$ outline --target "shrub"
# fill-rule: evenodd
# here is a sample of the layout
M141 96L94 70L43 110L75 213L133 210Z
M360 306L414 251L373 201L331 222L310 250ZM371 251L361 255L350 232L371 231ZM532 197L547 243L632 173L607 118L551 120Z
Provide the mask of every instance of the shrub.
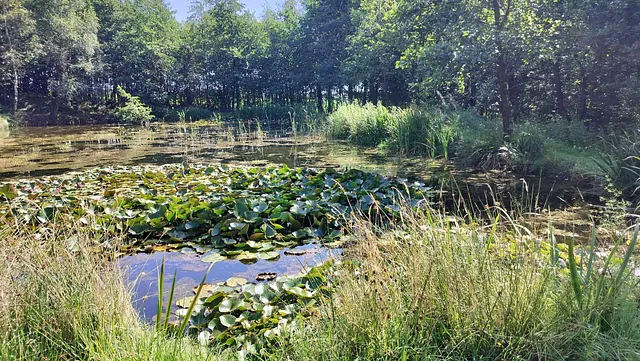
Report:
M122 87L118 86L117 88L119 96L125 100L125 105L116 109L116 116L122 121L127 123L142 124L146 124L154 118L152 114L152 109L144 104L142 102L139 97L127 93Z

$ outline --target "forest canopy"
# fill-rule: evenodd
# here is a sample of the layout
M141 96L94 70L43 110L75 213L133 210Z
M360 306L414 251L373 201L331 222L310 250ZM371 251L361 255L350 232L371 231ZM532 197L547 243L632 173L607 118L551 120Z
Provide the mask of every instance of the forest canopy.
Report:
M315 103L319 112L331 112L339 101L357 101L403 106L411 103L432 102L477 110L480 114L501 117L505 134L509 136L518 120L580 121L592 129L640 120L640 0L618 1L584 0L286 0L278 9L268 9L258 18L236 0L201 0L193 2L190 18L181 24L163 0L0 0L0 102L14 112L36 103L45 104L54 123L60 107L71 107L86 103L112 105L118 102L118 86L156 109L197 106L226 112L253 105Z

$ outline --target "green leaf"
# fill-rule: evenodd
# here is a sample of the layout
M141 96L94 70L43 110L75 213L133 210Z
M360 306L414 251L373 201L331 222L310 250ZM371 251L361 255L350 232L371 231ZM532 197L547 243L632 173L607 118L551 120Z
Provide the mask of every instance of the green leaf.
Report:
M233 296L222 301L218 309L220 312L227 313L231 312L237 309L242 304L243 300L240 296Z
M219 317L220 322L223 326L230 327L234 326L237 322L237 318L232 315L223 315Z
M280 257L280 253L272 251L270 252L262 252L258 253L258 257L261 259L266 260L274 260L279 258Z
M243 278L239 277L230 277L226 282L226 284L230 287L234 287L243 285L247 283L247 280Z
M221 255L221 254L214 252L211 253L202 257L201 260L204 262L212 263L216 263L227 259L227 257Z

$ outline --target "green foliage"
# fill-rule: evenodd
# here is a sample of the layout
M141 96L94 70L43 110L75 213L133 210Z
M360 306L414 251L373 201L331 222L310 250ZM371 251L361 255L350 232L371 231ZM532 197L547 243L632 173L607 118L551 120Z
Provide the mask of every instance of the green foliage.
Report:
M266 168L244 168L200 167L183 169L175 165L153 170L122 168L105 174L98 169L66 177L55 177L44 179L39 183L20 183L1 192L0 197L12 200L10 204L0 204L0 217L16 217L29 221L35 227L45 224L71 222L92 215L99 227L95 230L107 237L119 234L127 245L121 248L123 252L144 251L149 245L144 240L153 239L169 245L174 249L191 250L187 243L194 242L199 243L198 252L208 259L234 258L251 263L274 249L299 245L321 239L329 243L338 241L343 223L348 222L351 212L362 212L376 216L393 218L398 212L393 203L396 198L429 198L432 194L422 186L384 178L380 175L354 170L340 172L330 169L321 172L312 169ZM101 184L118 185L105 189L97 188ZM50 189L52 193L39 193L42 188ZM78 189L77 184L87 185ZM371 210L373 203L379 206Z
M263 104L265 105L250 106L244 107L238 111L234 112L233 116L241 120L247 120L252 119L276 123L280 121L289 121L292 116L301 117L305 116L310 117L317 117L317 106L306 104L299 104L291 106L275 104Z
M363 106L354 103L349 104L340 105L336 111L328 116L328 132L330 137L341 139L347 139L357 144L365 146L376 146L390 137L392 130L397 121L396 119L401 111L397 109L374 105L370 103Z
M428 155L432 158L441 156L448 158L450 149L457 136L458 115L454 113L446 114L438 109L429 107L414 107L406 109L369 104L363 106L354 103L340 105L336 111L328 116L328 132L330 137L341 139L346 139L360 145L369 146L379 146L389 151L397 151L405 154Z
M118 87L118 95L125 101L125 105L117 108L116 113L117 118L125 123L142 124L146 124L154 118L151 108L142 103L139 97L133 96L125 91L122 87Z
M595 159L597 164L605 175L612 181L615 186L628 196L632 196L637 200L639 196L637 191L640 186L640 132L636 130L629 132L623 132L622 134L613 136L610 141L605 141L607 151L599 154Z
M188 332L197 336L201 343L226 344L235 348L245 355L259 352L264 346L278 337L296 329L305 315L309 316L315 308L317 301L331 292L325 275L327 266L313 268L308 272L295 276L278 277L275 281L264 283L249 283L243 278L235 277L215 285L202 285L195 291L196 295L177 301L180 308L176 313L181 319L189 324Z

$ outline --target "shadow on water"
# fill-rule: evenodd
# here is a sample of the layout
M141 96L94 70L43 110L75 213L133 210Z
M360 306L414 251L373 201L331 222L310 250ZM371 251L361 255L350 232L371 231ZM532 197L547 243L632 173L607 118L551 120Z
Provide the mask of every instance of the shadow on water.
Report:
M163 303L166 306L174 272L176 273L176 281L175 300L193 295L193 289L203 278L210 264L202 261L200 256L196 254L187 254L176 252L157 252L148 254L144 253L125 256L117 261L124 271L128 283L132 285L134 307L139 310L141 318L148 322L153 321L157 313L158 291L158 271L163 260L165 264L165 279ZM262 273L276 273L280 276L285 275L295 276L301 272L304 267L313 267L325 261L329 258L339 256L342 252L337 249L329 249L316 245L309 244L295 248L295 256L288 252L292 249L284 249L280 251L280 258L275 261L259 260L252 264L245 264L237 260L224 260L214 264L207 278L207 283L223 282L232 277L241 277L250 282L256 282L256 277Z

